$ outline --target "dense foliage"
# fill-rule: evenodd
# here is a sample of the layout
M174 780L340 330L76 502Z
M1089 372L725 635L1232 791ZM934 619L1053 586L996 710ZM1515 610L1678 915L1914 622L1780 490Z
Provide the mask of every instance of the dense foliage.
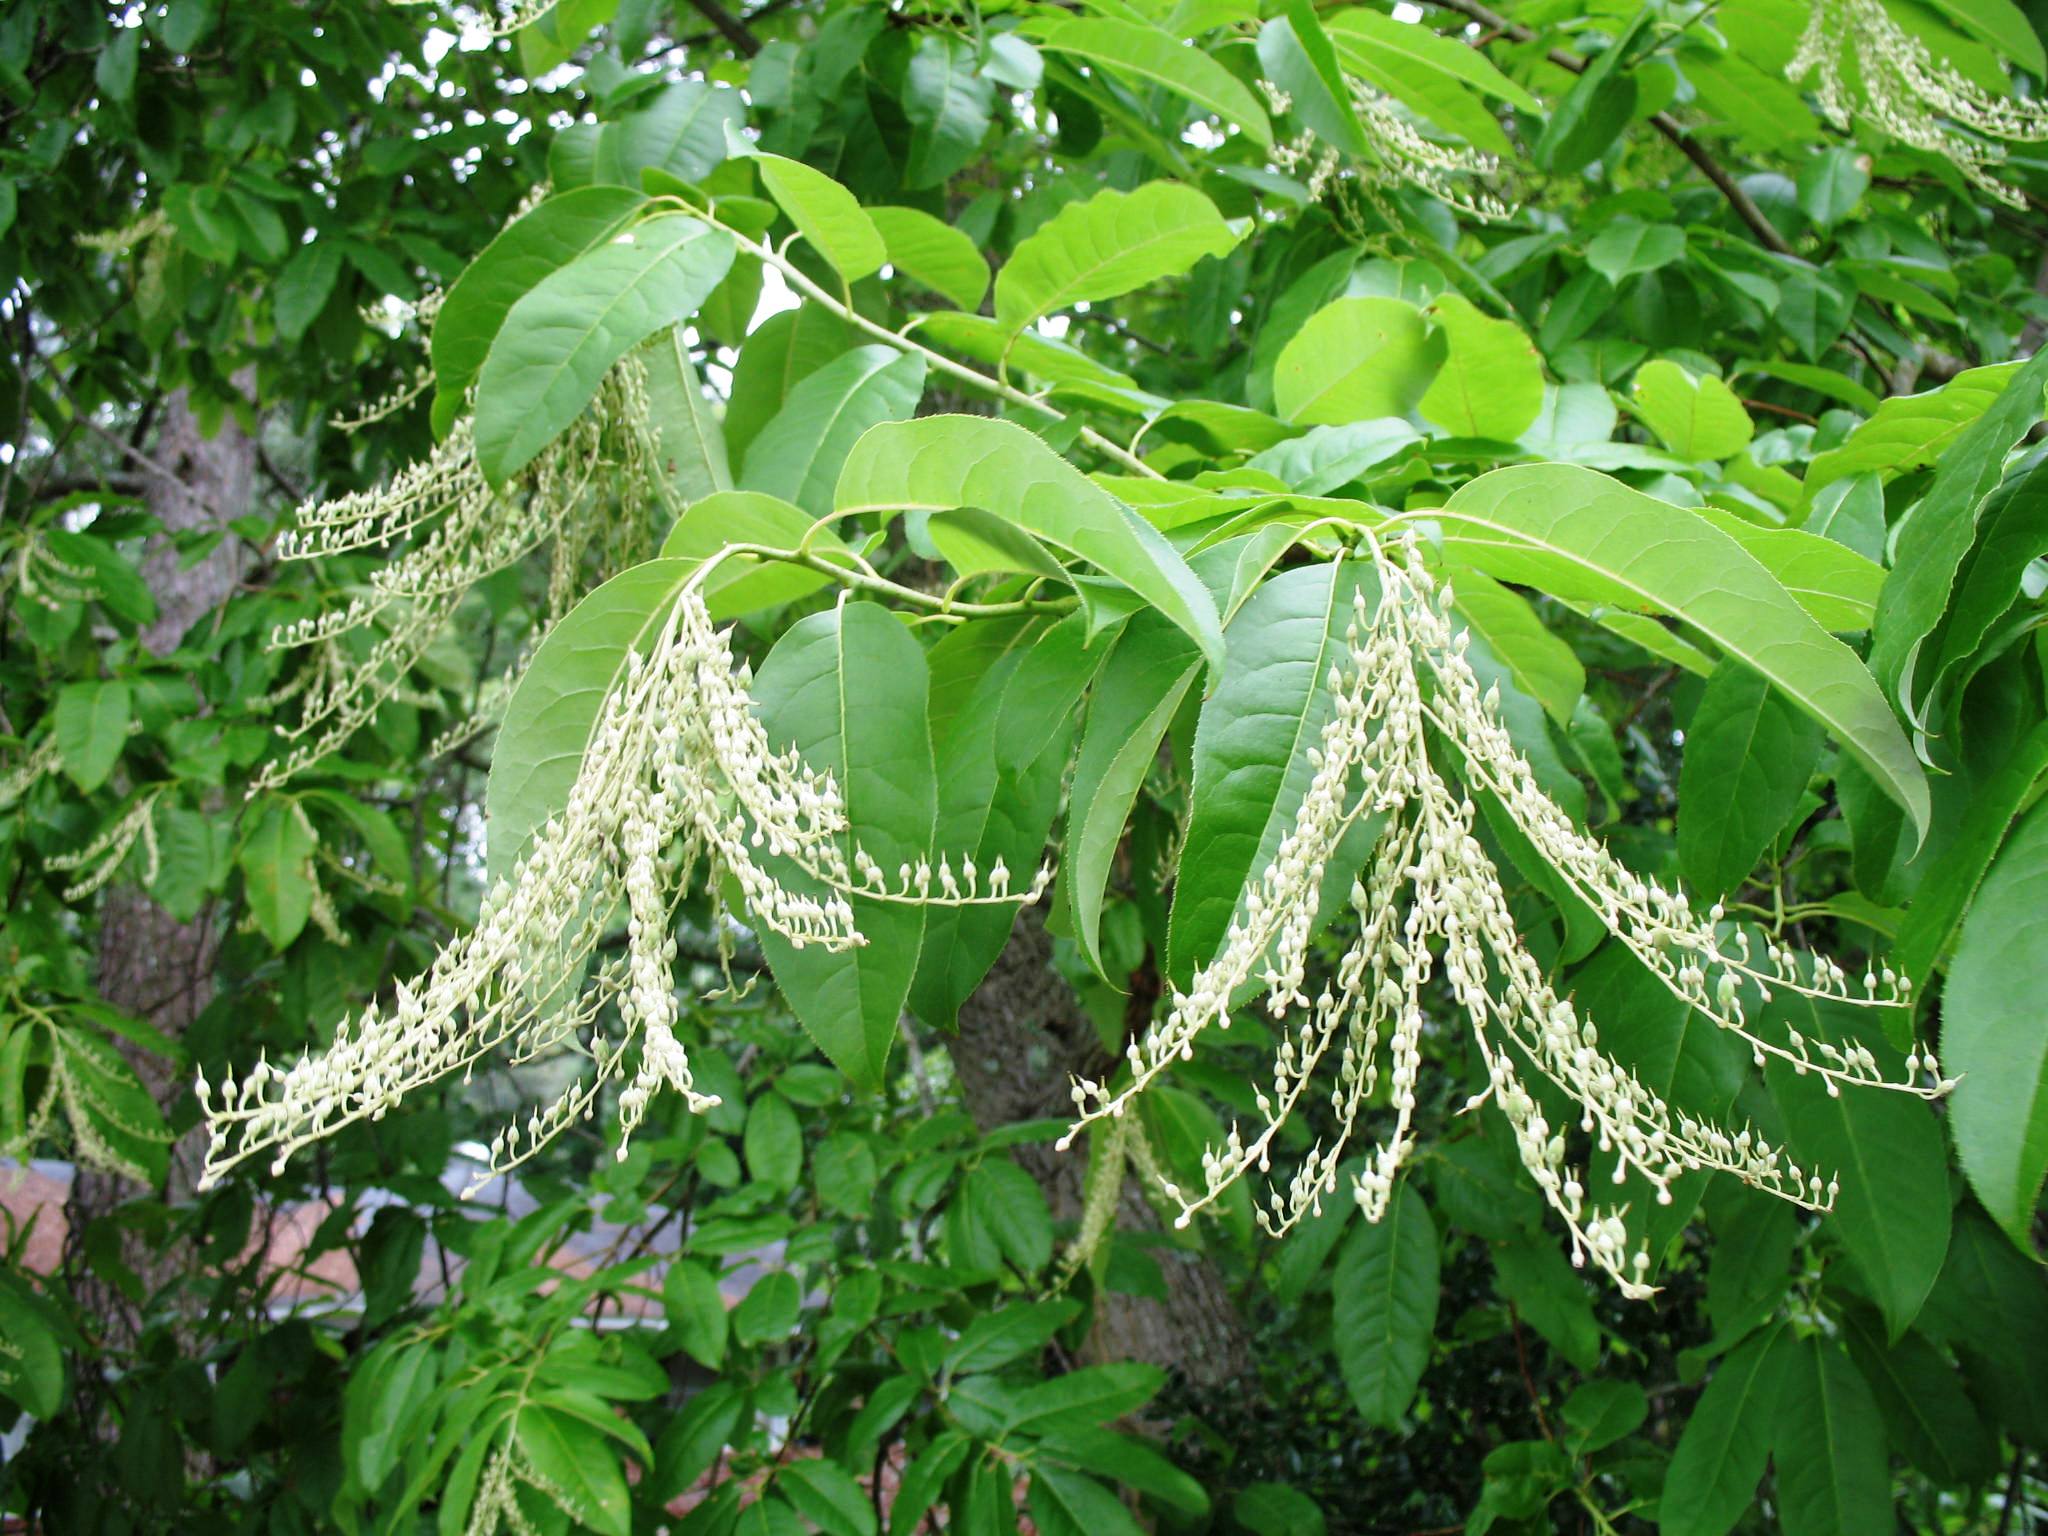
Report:
M41 1531L976 1533L1557 1531L2020 1532L2048 1497L2048 1299L2037 1248L2048 1155L2048 641L2047 10L1996 0L1072 4L564 0L500 13L426 5L15 0L0 16L0 423L0 1153L70 1183L68 1201L20 1211L0 1259L0 1510Z

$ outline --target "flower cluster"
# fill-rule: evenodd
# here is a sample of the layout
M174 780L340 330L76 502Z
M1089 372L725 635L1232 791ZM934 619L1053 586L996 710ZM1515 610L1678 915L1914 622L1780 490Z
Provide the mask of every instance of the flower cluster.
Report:
M1386 189L1408 184L1453 208L1485 221L1508 218L1511 208L1484 185L1497 179L1501 169L1497 157L1463 144L1437 140L1422 132L1412 115L1398 101L1360 79L1347 75L1345 81L1353 111L1371 146L1374 159L1351 172L1366 187ZM1309 200L1319 202L1344 176L1344 159L1335 147L1322 143L1311 130L1275 146L1274 161L1282 170L1305 176ZM1292 98L1263 79L1261 86L1275 115L1287 113Z
M505 1050L516 1063L559 1048L586 1048L596 1070L491 1142L492 1173L524 1161L573 1121L591 1115L607 1082L623 1079L617 1110L628 1138L663 1085L678 1090L693 1110L717 1102L697 1091L682 1040L673 971L676 903L700 875L715 904L727 879L740 891L749 920L796 945L843 951L861 944L853 900L938 904L1021 904L1041 894L1049 872L1015 893L1000 863L983 878L971 863L903 866L893 881L853 839L839 788L791 750L776 752L753 708L748 675L702 601L702 573L680 594L650 650L633 654L603 706L566 806L540 830L512 873L487 895L475 927L445 948L419 983L397 987L393 1005L341 1025L328 1049L281 1070L264 1061L218 1093L199 1085L213 1135L204 1175L208 1184L261 1151L279 1168L292 1151L352 1121L381 1118L406 1092ZM622 909L626 923L624 955L599 958L600 945ZM724 945L730 929L720 912L716 928Z
M1204 1156L1204 1188L1187 1195L1167 1182L1183 1224L1253 1168L1269 1171L1274 1139L1334 1052L1335 1139L1316 1148L1258 1216L1270 1232L1283 1232L1337 1188L1339 1164L1366 1101L1379 1089L1383 1041L1393 1122L1352 1189L1369 1219L1381 1216L1413 1140L1426 994L1439 963L1450 994L1468 1018L1489 1082L1468 1108L1492 1099L1508 1118L1522 1160L1572 1235L1574 1263L1593 1262L1631 1295L1647 1295L1648 1251L1631 1247L1622 1209L1590 1200L1584 1145L1612 1159L1615 1184L1639 1174L1663 1203L1681 1173L1715 1168L1806 1207L1826 1208L1836 1186L1751 1130L1727 1130L1675 1108L1600 1048L1597 1026L1556 993L1521 939L1496 867L1474 831L1474 792L1492 795L1534 850L1673 993L1746 1043L1759 1062L1776 1055L1827 1083L1882 1086L1932 1096L1945 1090L1931 1051L1908 1060L1908 1082L1887 1082L1867 1050L1789 1035L1782 1044L1751 1027L1744 997L1784 990L1844 1002L1899 1003L1907 985L1887 972L1854 990L1839 967L1770 946L1762 957L1714 911L1698 917L1682 895L1628 871L1546 796L1500 720L1497 688L1482 688L1466 656L1468 635L1449 621L1450 587L1436 587L1412 541L1393 553L1371 549L1378 597L1357 596L1346 661L1328 676L1331 713L1310 759L1314 773L1289 832L1247 890L1218 954L1172 997L1165 1017L1127 1051L1129 1075L1118 1087L1078 1081L1076 1127L1117 1115L1246 999L1259 993L1282 1030L1271 1088L1256 1095L1261 1126L1248 1142L1237 1128ZM1375 831L1375 850L1349 896L1358 932L1316 997L1306 994L1308 949L1330 864L1354 827ZM1576 1151L1567 1126L1550 1124L1529 1084L1540 1078L1578 1106ZM1462 791L1431 760L1441 742L1456 756Z
M1819 109L1838 130L1846 132L1859 118L1904 144L1949 161L1976 187L2012 207L2025 206L2022 194L1992 173L2007 157L2002 141L2048 142L2048 104L1990 92L1932 54L1926 43L1903 28L1878 0L1813 0L1809 22L1785 75L1796 83L1812 75Z

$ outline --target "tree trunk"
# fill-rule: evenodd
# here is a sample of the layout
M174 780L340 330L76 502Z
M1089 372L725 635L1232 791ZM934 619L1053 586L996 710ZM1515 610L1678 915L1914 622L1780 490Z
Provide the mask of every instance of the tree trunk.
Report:
M1036 908L1025 909L990 973L959 1011L959 1035L950 1046L966 1109L985 1132L1004 1124L1072 1114L1071 1080L1077 1073L1103 1079L1113 1066L1072 990L1051 966L1051 944ZM1114 1293L1101 1293L1087 1352L1092 1360L1142 1360L1179 1372L1194 1385L1212 1387L1243 1377L1251 1367L1250 1342L1217 1268L1202 1256L1162 1244L1156 1249L1168 1292L1164 1302ZM1044 1190L1056 1221L1074 1221L1081 1211L1086 1162L1078 1146L1064 1155L1043 1144L1018 1147L1013 1154ZM1120 1186L1117 1226L1121 1231L1160 1231L1161 1223L1134 1171Z
M239 582L243 565L240 547L231 535L221 539L203 558L187 566L168 535L221 528L248 510L256 460L256 443L230 418L212 439L205 438L182 389L166 401L153 460L160 471L147 475L146 500L167 533L153 537L141 567L157 605L158 619L143 632L143 645L159 657L175 649L187 630L217 610ZM113 887L101 905L98 986L108 1005L142 1019L173 1040L181 1038L212 999L214 963L220 939L210 908L189 924L177 921L134 887ZM146 1192L126 1179L80 1167L75 1174L67 1205L73 1293L82 1308L99 1320L102 1343L113 1352L131 1349L143 1331L147 1309L83 1263L80 1245L89 1226ZM179 1245L159 1246L124 1233L121 1258L140 1277L144 1296L153 1296L189 1270L189 1254ZM119 1047L159 1106L167 1113L185 1089L185 1073L170 1062L121 1041ZM163 1198L174 1204L191 1199L202 1159L203 1132L196 1127L173 1147Z

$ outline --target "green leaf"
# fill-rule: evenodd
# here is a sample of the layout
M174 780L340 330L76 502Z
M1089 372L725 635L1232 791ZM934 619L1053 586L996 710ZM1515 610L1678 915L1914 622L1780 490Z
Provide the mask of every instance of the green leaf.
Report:
M1928 815L1928 785L1889 708L1855 653L1825 632L1775 579L1724 532L1707 521L1577 466L1550 464L1498 469L1464 485L1432 516L1442 519L1450 554L1499 578L1542 588L1568 600L1652 607L1684 620L1765 677L1832 733L1924 832Z
M1334 1273L1332 1325L1339 1365L1354 1404L1369 1424L1390 1429L1400 1427L1429 1358L1438 1307L1439 1265L1437 1233L1428 1208L1409 1182L1398 1183L1382 1220L1357 1224L1344 1244Z
M1947 1260L1926 1314L1929 1329L1955 1345L1967 1366L1974 1396L2011 1438L2038 1447L2048 1436L2048 1291L2039 1262L2022 1254L1982 1213L1966 1205L1959 1215Z
M576 1418L529 1404L520 1411L515 1422L515 1439L518 1455L548 1487L550 1499L569 1512L573 1518L603 1536L631 1536L630 1494L620 1465L598 1430Z
M672 1261L663 1281L663 1303L665 1315L682 1350L701 1365L713 1371L720 1369L725 1353L729 1320L718 1278L705 1266L682 1259Z
M976 507L1002 517L1127 586L1194 638L1212 660L1221 661L1223 645L1213 599L1180 557L1152 527L1098 487L1023 426L990 418L943 415L875 427L854 446L839 480L834 506L841 515Z
M731 1381L720 1381L694 1394L668 1423L656 1443L656 1465L650 1482L663 1503L691 1490L733 1437L749 1406L747 1390Z
M2035 23L2030 22L2025 12L2008 0L1929 0L1932 5L1966 32L1986 43L2039 78L2048 72L2048 62L2044 62L2043 44Z
M965 1177L947 1212L947 1245L950 1262L958 1268L978 1272L997 1272L1009 1263L1025 1276L1036 1275L1050 1262L1053 1238L1052 1223L1045 1196L1031 1177L1005 1157L994 1156L976 1165Z
M1898 935L1894 964L1917 982L1927 980L1974 903L1988 869L2041 774L2048 771L2048 723L2034 725L1996 770L1976 786L1957 829L1938 859L1922 854L1928 865Z
M1041 1463L1033 1468L1028 1498L1028 1510L1041 1536L1143 1536L1142 1530L1111 1491L1087 1476Z
M796 749L811 769L832 775L843 799L848 827L839 840L849 867L858 844L887 872L929 856L936 806L927 708L928 674L923 650L886 608L861 601L808 617L784 633L759 671L754 689L756 706L775 750ZM879 1089L916 965L924 928L923 908L855 895L851 901L856 927L868 942L848 953L830 953L813 944L799 948L767 928L760 939L779 985L815 1043L859 1088ZM789 888L823 895L816 883L785 859L770 859L767 867Z
M2048 462L2039 462L1995 489L1980 507L1975 538L1960 562L1945 614L1922 648L1923 663L1916 660L1916 672L1932 680L1927 695L1937 708L1960 698L1979 671L1998 653L1986 640L2021 598L2023 581L2032 563L2048 552Z
M796 1327L802 1307L802 1292L796 1277L785 1270L772 1270L757 1279L745 1298L734 1308L730 1319L733 1335L742 1345L780 1344Z
M1413 426L1401 418L1385 418L1319 427L1256 453L1244 467L1271 474L1293 489L1306 495L1329 495L1374 468L1397 457L1422 438Z
M1080 1368L1031 1386L1017 1395L1015 1412L1009 1424L1010 1433L1046 1436L1093 1428L1127 1416L1151 1400L1166 1385L1167 1373L1155 1365L1131 1360Z
M1853 146L1838 146L1822 150L1805 161L1797 175L1798 204L1817 227L1831 229L1852 213L1870 186L1872 161L1869 152Z
M650 644L667 616L674 598L698 562L664 558L629 568L595 590L549 632L516 686L496 739L486 792L487 884L508 878L540 827L565 808L605 698L623 673L628 653Z
M1787 705L1762 677L1737 661L1723 661L1709 680L1686 733L1679 792L1678 851L1687 882L1699 900L1710 902L1729 894L1749 875L1797 810L1824 743L1816 724Z
M1232 1516L1255 1536L1325 1536L1327 1525L1321 1510L1309 1497L1286 1485L1270 1482L1249 1484L1237 1493L1232 1504Z
M1912 713L1934 678L1919 662L1922 647L1948 608L1956 575L1977 538L1978 520L1986 497L2002 476L2005 454L2042 417L2044 385L2048 385L2048 352L2042 352L2021 367L1999 397L1942 454L1932 482L1899 531L1893 566L1879 600L1870 659L1873 672Z
M540 283L619 231L647 201L637 189L602 186L581 188L548 198L504 229L463 272L445 296L431 333L431 356L436 382L435 422L442 432L463 409L465 398L513 306Z
M1587 265L1617 286L1628 278L1660 269L1683 258L1686 250L1685 230L1673 225L1645 223L1625 217L1609 224L1589 243L1586 253Z
M1200 1483L1141 1440L1107 1429L1065 1430L1056 1437L1041 1441L1041 1454L1066 1465L1106 1477L1143 1494L1174 1511L1199 1519L1210 1511L1210 1499Z
M1890 477L1935 464L2003 398L2023 365L2016 363L2001 363L1964 371L1934 390L1885 398L1840 445L1816 456L1803 478L1809 498L1835 479L1871 471ZM1995 481L2007 449L2023 426L1987 455L1990 478L1977 493L1980 497ZM2037 410L2041 403L2038 390L2032 405ZM1956 495L1965 494L1966 486L1958 485ZM2023 409L2013 419L2028 419Z
M1752 1504L1771 1449L1776 1406L1798 1347L1781 1323L1747 1341L1724 1359L1695 1405L1673 1453L1659 1505L1659 1527L1664 1536L1725 1536Z
M1011 333L1019 332L1036 319L1079 303L1114 298L1158 280L1185 273L1204 257L1225 255L1237 245L1242 233L1224 220L1210 200L1186 184L1150 182L1128 192L1108 188L1083 201L1070 204L1018 244L995 281L995 318Z
M1869 1388L1839 1343L1814 1336L1790 1348L1777 1406L1773 1450L1781 1527L1787 1536L1834 1536L1891 1529L1893 1521L1891 1486L1882 1421Z
M1720 461L1731 457L1750 444L1755 426L1738 398L1721 380L1710 375L1694 376L1679 365L1663 358L1644 364L1636 373L1632 386L1633 409L1673 454L1690 462Z
M989 127L995 93L993 84L977 71L976 49L969 39L942 31L923 34L913 50L905 74L901 99L902 112L912 127L903 184L913 191L941 185L973 159Z
M765 189L813 248L849 285L879 270L888 257L883 238L851 192L829 176L800 161L758 150L728 129L728 150L753 159Z
M733 489L724 437L718 418L699 380L682 327L677 326L642 349L650 419L659 456L656 467L657 485L670 506L680 511L703 498Z
M46 1304L10 1273L0 1277L0 1393L40 1420L54 1420L62 1410L65 1385L64 1350L46 1312Z
M1155 614L1141 612L1118 639L1092 692L1072 782L1060 891L1069 911L1074 939L1090 965L1103 974L1099 935L1106 888L1133 802L1152 767L1165 732L1203 668L1200 654L1186 636Z
M885 243L889 265L970 313L978 308L990 282L989 268L974 241L960 230L921 210L907 207L882 206L867 209L868 216Z
M750 443L739 477L743 489L774 495L799 505L815 519L832 514L834 489L847 458L864 434L880 423L907 420L913 413L924 388L925 357L880 343L855 347L803 378L790 392L781 409Z
M850 568L854 564L852 552L830 528L819 528L810 513L778 498L747 490L715 493L689 505L668 534L660 551L662 558L687 560L692 568L734 544L756 544L789 552L805 546L815 555L841 557ZM833 578L804 566L736 554L724 560L705 582L707 608L716 621L788 604L828 585Z
M1442 366L1417 404L1422 415L1454 435L1514 441L1536 421L1544 403L1544 378L1537 350L1524 331L1512 321L1489 318L1456 293L1446 293L1432 302L1429 311L1446 338L1447 350ZM1401 31L1416 30L1396 23Z
M1519 1242L1495 1247L1492 1251L1498 1288L1520 1315L1565 1360L1584 1373L1596 1370L1600 1364L1601 1332L1593 1313L1588 1283L1557 1246L1546 1242Z
M1766 1068L1766 1082L1783 1115L1786 1145L1801 1168L1839 1179L1840 1190L1824 1226L1840 1239L1896 1338L1920 1311L1941 1269L1950 1236L1951 1202L1940 1121L1925 1102L1901 1092L1848 1086L1832 1097L1815 1073L1799 1074L1783 1059L1772 1056ZM1808 1039L1854 1040L1872 1051L1888 1083L1904 1077L1900 1055L1864 1025L1853 1005L1827 1004L1779 991L1768 1005L1748 1004L1755 1023L1789 1022Z
M773 1091L761 1093L750 1106L742 1143L750 1176L784 1193L794 1190L802 1172L802 1131L794 1107Z
M966 1460L975 1443L959 1431L948 1428L940 1431L906 1468L890 1512L889 1536L914 1536L948 1481Z
M1717 1181L1705 1199L1715 1239L1708 1260L1706 1310L1717 1339L1735 1341L1770 1319L1789 1290L1793 1253L1800 1234L1798 1215L1790 1204L1728 1181Z
M731 238L684 214L658 215L609 240L542 280L511 307L477 378L475 434L479 467L494 485L506 481L566 429L587 406L607 371L629 350L657 332L689 317L724 275L732 259Z
M1415 305L1395 298L1342 298L1313 314L1282 351L1274 367L1273 386L1276 410L1289 421L1302 425L1339 424L1372 418L1407 415L1419 407L1447 352L1444 332L1432 331Z
M1209 54L1162 29L1122 19L1091 17L1063 20L1032 33L1040 49L1074 55L1110 72L1136 76L1174 92L1228 123L1236 123L1259 148L1270 148L1272 141L1269 118L1249 89Z
M302 815L283 797L271 796L236 857L244 875L244 892L253 918L274 949L282 951L300 934L309 918L314 888L309 866L315 847Z
M2021 1248L2033 1252L2032 1228L2048 1166L2048 1035L2020 1000L2037 997L2048 983L2048 804L2035 806L1999 852L1968 910L1943 996L1941 1044L1944 1073L1961 1079L1950 1101L1950 1124L1959 1159L1979 1199Z
M1271 16L1261 26L1255 47L1265 78L1290 100L1289 113L1316 137L1354 159L1372 160L1374 156L1352 105L1349 90L1333 46L1313 8L1306 0L1288 0L1283 13Z
M1516 687L1537 701L1559 726L1569 726L1586 685L1586 672L1571 647L1548 628L1526 599L1476 570L1462 569L1447 573L1454 592L1454 613L1511 674Z
M1377 592L1365 562L1311 564L1280 573L1256 590L1226 632L1226 661L1199 717L1194 745L1190 819L1179 864L1169 929L1168 973L1182 986L1220 945L1249 880L1254 882L1290 829L1315 771L1308 754L1319 746L1333 707L1326 676L1346 651L1345 632L1355 622L1354 597L1362 592L1370 605ZM1348 890L1352 869L1332 870Z
M822 305L806 304L769 317L744 341L735 367L723 422L729 455L734 462L743 462L753 439L780 410L797 383L856 344L858 334Z
M343 258L337 245L317 241L300 246L281 270L272 289L273 313L280 339L297 344L328 302L340 273Z
M599 181L640 189L646 170L659 170L685 182L699 182L726 158L727 133L744 124L746 108L739 90L687 79L670 83L651 93L639 106L615 123L605 125L597 144L593 173Z
M1943 1486L1980 1485L1995 1474L1998 1463L1998 1441L1967 1394L1955 1366L1923 1335L1915 1331L1889 1345L1874 1316L1860 1307L1844 1315L1842 1333L1849 1352L1882 1413L1888 1438L1905 1458Z
M1617 1442L1641 1427L1648 1415L1648 1400L1642 1387L1631 1381L1603 1379L1588 1381L1573 1391L1561 1410L1561 1416L1573 1432L1583 1454L1589 1454Z
M776 1476L776 1485L802 1515L827 1536L875 1536L877 1521L875 1510L859 1483L837 1464L815 1457L802 1457L786 1462Z
M124 750L132 719L131 693L126 683L117 681L66 683L57 693L52 715L52 732L60 763L79 790L90 793L105 783Z
M1696 514L1726 534L1768 571L1824 628L1836 633L1868 629L1884 579L1882 567L1841 541L1796 528L1765 528L1716 506L1699 507Z

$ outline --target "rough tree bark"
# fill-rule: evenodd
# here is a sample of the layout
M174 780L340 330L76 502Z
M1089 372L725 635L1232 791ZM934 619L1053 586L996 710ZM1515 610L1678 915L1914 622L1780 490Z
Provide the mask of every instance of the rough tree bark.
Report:
M159 657L175 649L187 630L216 611L240 581L243 568L241 547L232 537L222 539L201 559L187 566L172 542L172 534L222 528L248 509L256 464L256 443L231 419L207 439L182 389L166 400L146 482L147 504L166 529L146 549L141 571L157 604L158 619L142 633L143 645ZM173 1040L182 1037L212 998L212 971L220 939L210 909L188 924L177 921L135 888L111 887L100 912L98 986L107 1004L144 1020ZM76 1299L99 1322L106 1347L120 1352L134 1346L144 1324L144 1309L82 1262L80 1242L89 1226L145 1192L128 1180L81 1168L74 1176L66 1211L71 1250L69 1269ZM145 1294L154 1294L189 1269L189 1255L175 1247L159 1248L131 1238L123 1243L123 1258L141 1278ZM120 1042L122 1050L159 1106L168 1111L184 1089L184 1074L165 1059ZM173 1203L191 1198L200 1166L202 1139L196 1128L173 1147L163 1198Z
M951 1053L966 1109L984 1131L1026 1119L1067 1116L1073 1109L1068 1085L1075 1074L1105 1078L1113 1065L1071 989L1051 965L1051 943L1037 909L1025 909L988 977L962 1007ZM1164 1301L1114 1294L1101 1294L1087 1352L1092 1360L1142 1360L1179 1372L1197 1386L1219 1386L1248 1373L1252 1359L1249 1339L1217 1268L1199 1255L1162 1245L1156 1250L1168 1290ZM1055 1220L1074 1220L1081 1209L1086 1161L1078 1146L1064 1155L1045 1145L1027 1145L1012 1152L1047 1195ZM1134 1173L1121 1184L1117 1226L1122 1231L1160 1231L1161 1223Z

